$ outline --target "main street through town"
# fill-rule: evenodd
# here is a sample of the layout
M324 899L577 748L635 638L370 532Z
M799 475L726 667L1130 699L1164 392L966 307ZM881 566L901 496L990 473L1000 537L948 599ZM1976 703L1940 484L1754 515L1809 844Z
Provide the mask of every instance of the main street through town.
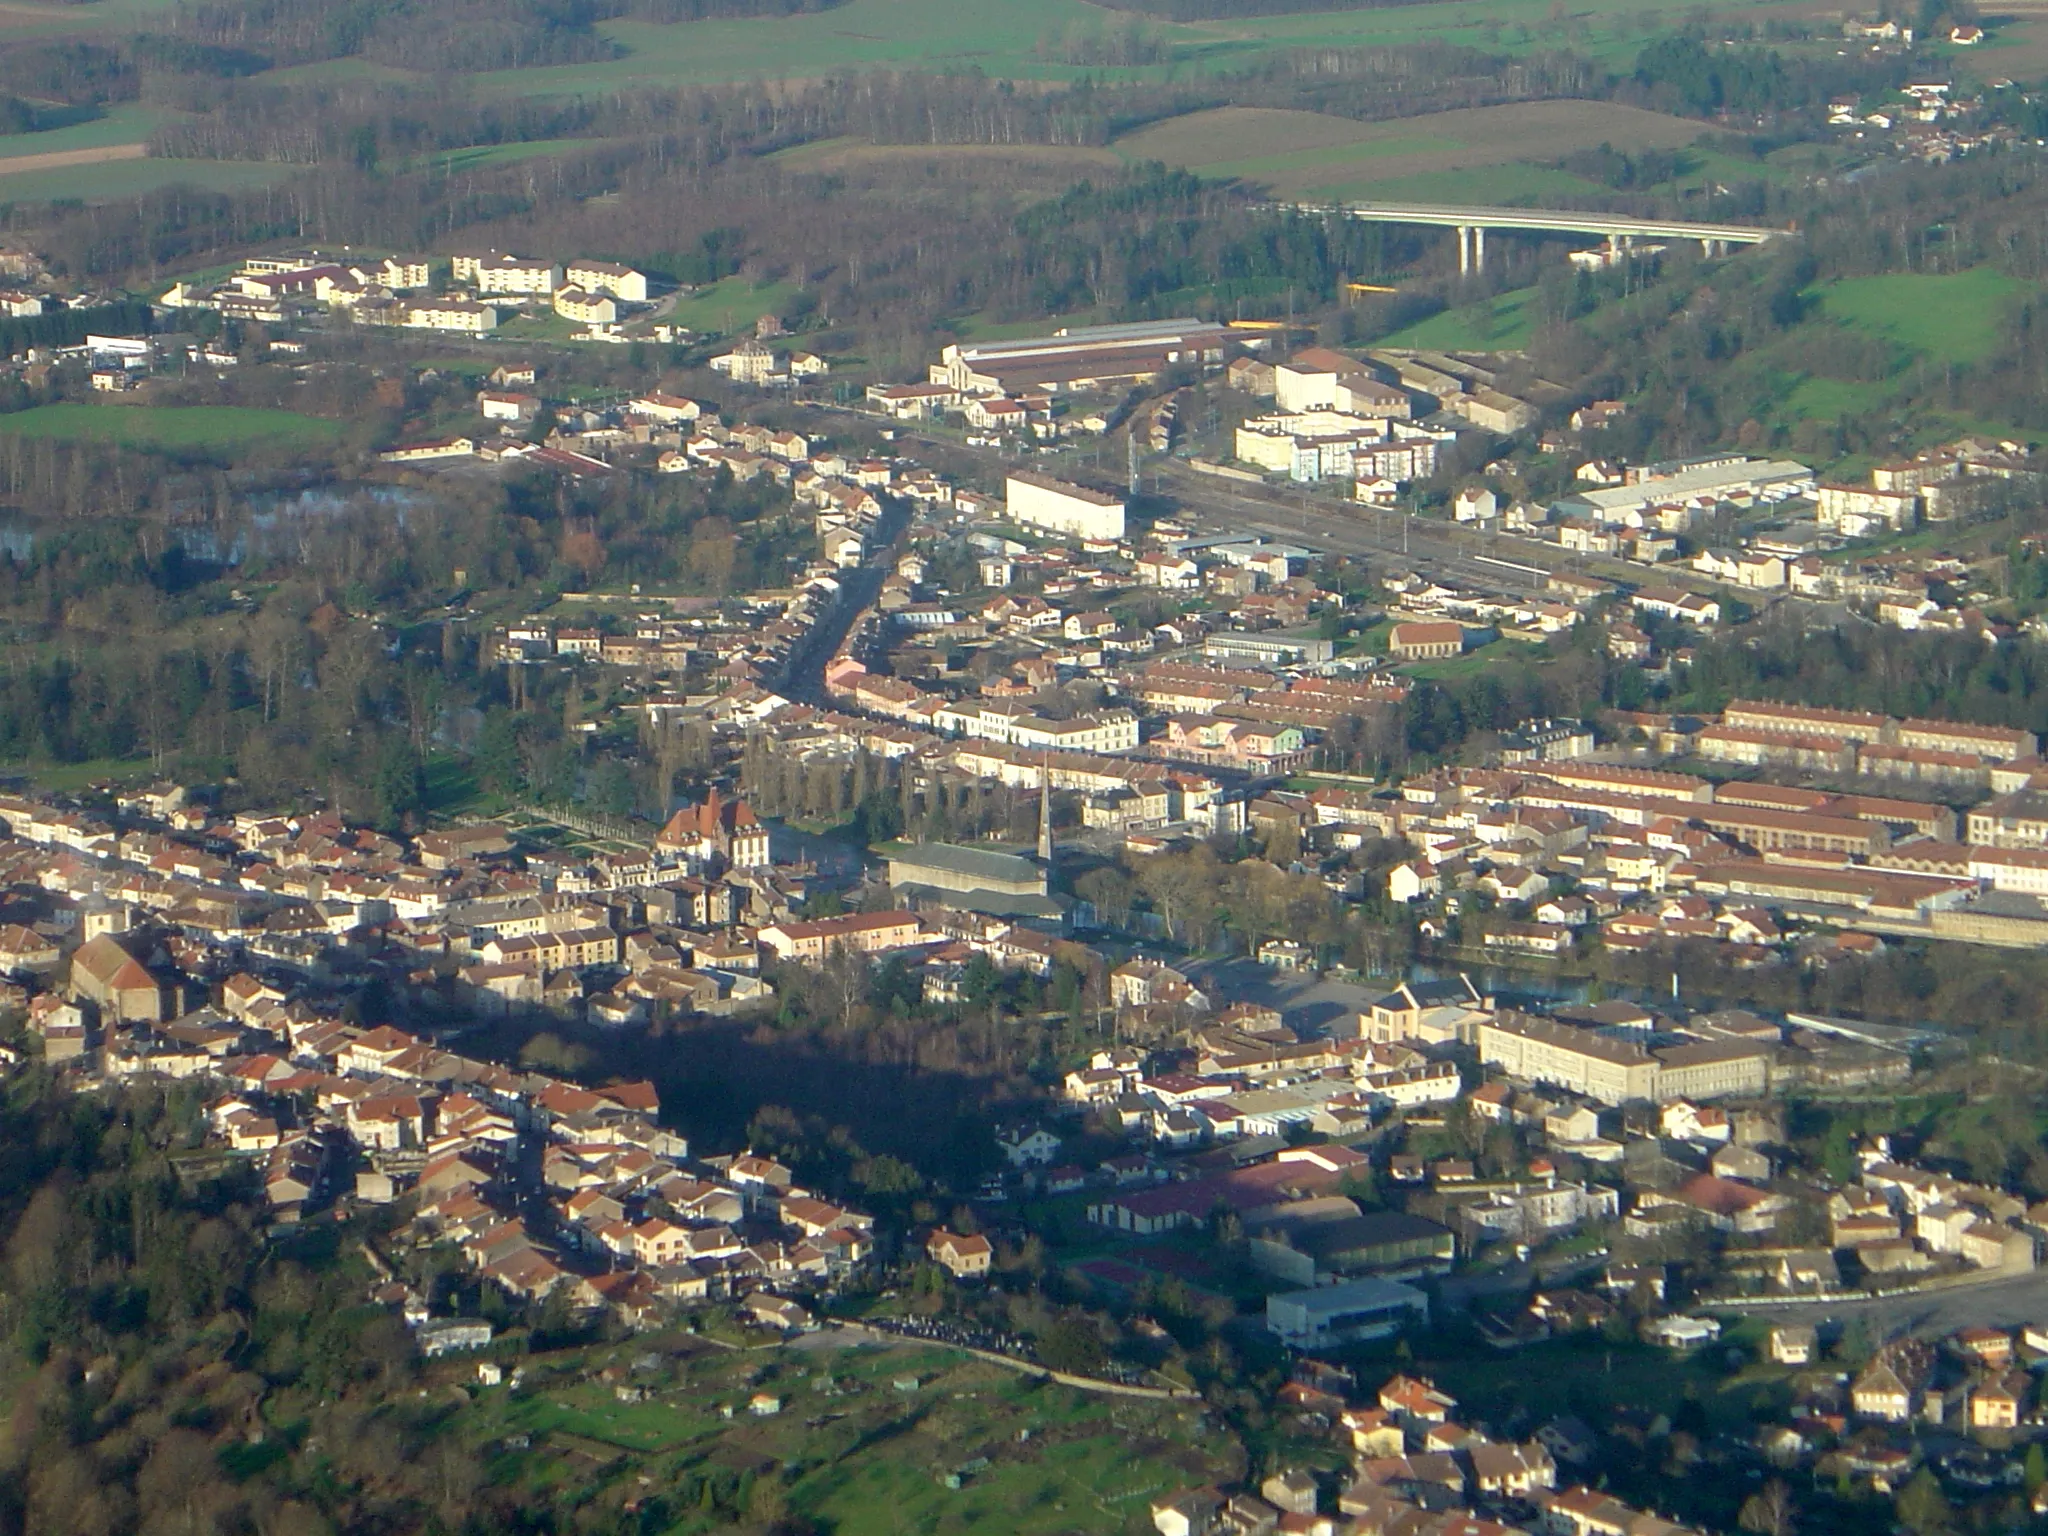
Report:
M1742 1312L1775 1322L1810 1322L1860 1320L1876 1338L1908 1333L1923 1337L1942 1337L1964 1327L2015 1327L2048 1319L2048 1270L2032 1270L2015 1275L1968 1281L1943 1288L1919 1290L1884 1297L1833 1297L1807 1303L1740 1303Z

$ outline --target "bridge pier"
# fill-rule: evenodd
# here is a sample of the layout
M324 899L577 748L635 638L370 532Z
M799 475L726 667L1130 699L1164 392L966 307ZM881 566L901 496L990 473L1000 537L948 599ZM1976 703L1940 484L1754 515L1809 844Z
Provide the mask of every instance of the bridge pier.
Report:
M1461 275L1485 271L1484 226L1458 225L1456 229L1459 249L1459 270Z

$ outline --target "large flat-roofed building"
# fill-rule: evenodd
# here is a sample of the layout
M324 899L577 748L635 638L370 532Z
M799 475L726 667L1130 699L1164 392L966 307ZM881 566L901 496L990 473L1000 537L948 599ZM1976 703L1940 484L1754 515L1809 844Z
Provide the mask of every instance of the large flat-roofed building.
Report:
M1204 655L1210 659L1234 658L1253 664L1278 667L1299 664L1319 664L1333 660L1335 643L1313 630L1274 630L1256 633L1245 631L1224 631L1211 635L1204 643Z
M1005 496L1009 518L1028 527L1085 538L1119 540L1125 536L1126 504L1122 498L1071 483L1029 474L1012 474L1006 478Z
M1059 901L1049 895L1047 871L1034 860L1002 851L940 843L902 845L888 852L889 884L898 899L999 916L1058 920L1064 911Z
M1308 1350L1391 1336L1412 1322L1427 1323L1430 1307L1425 1293L1397 1282L1370 1278L1270 1296L1267 1305L1267 1327L1286 1344Z
M1246 339L1222 325L1189 317L1154 322L1062 328L1049 336L948 345L930 371L930 382L949 385L964 395L1010 395L1020 392L1057 392L1147 382L1171 365L1193 363L1203 367L1221 365L1226 345Z
M1384 1211L1295 1222L1279 1218L1256 1229L1250 1237L1252 1261L1257 1267L1281 1279L1304 1285L1327 1283L1336 1276L1399 1275L1406 1277L1449 1272L1455 1252L1455 1237L1449 1229L1425 1218L1402 1212Z
M1619 1104L1655 1097L1659 1062L1642 1046L1562 1023L1505 1010L1477 1026L1480 1061L1526 1081L1547 1083L1604 1103Z
M1018 895L1044 895L1048 887L1045 868L1028 858L1005 852L944 843L904 845L888 854L890 885L918 885L959 892L986 890Z
M1622 486L1591 490L1564 497L1553 508L1563 515L1591 515L1595 521L1606 524L1621 523L1631 515L1661 504L1750 500L1772 502L1810 493L1815 489L1815 475L1809 467L1790 461L1739 459L1683 467L1666 474L1654 474Z
M1660 1099L1678 1098L1695 1099L1763 1094L1770 1087L1771 1045L1754 1041L1709 1041L1657 1050L1656 1093Z

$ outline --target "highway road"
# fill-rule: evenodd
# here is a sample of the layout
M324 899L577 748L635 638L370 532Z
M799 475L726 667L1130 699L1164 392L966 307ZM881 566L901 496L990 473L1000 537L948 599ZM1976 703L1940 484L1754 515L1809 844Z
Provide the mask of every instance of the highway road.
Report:
M1728 244L1759 244L1786 237L1789 231L1767 227L1651 218L1571 210L1547 210L1515 207L1372 201L1353 201L1338 203L1296 203L1281 205L1309 214L1333 214L1368 221L1426 226L1591 234L1613 237L1702 240Z

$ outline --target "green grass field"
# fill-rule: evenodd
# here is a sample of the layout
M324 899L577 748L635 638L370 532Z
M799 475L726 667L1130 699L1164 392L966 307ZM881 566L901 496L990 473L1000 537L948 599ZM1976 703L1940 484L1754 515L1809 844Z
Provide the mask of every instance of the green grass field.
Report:
M1549 0L1434 0L1430 3L1183 24L1141 20L1166 49L1164 62L1126 70L1061 64L1057 49L1040 49L1046 39L1109 32L1126 18L1075 0L980 0L968 6L949 0L854 0L829 10L763 20L715 20L669 25L632 21L605 22L600 30L630 51L625 58L588 64L498 72L478 77L485 90L506 95L580 94L645 84L713 83L822 76L838 72L885 68L979 69L991 75L1030 79L1169 78L1240 68L1272 53L1304 47L1396 45L1439 39L1513 54L1564 47L1616 58L1631 55L1659 15L1682 16L1690 0L1592 0L1560 18ZM1759 0L1727 9L1749 18L1791 8L1790 0Z
M172 115L158 109L125 103L111 109L102 117L40 132L0 135L0 160L51 153L100 148L144 141Z
M238 449L260 444L315 447L339 441L344 431L342 424L281 410L229 406L161 407L72 403L48 405L0 416L0 433L68 441L100 441L138 447L178 450Z
M744 278L729 277L707 286L690 295L679 297L669 316L669 321L695 332L728 334L753 325L761 316L781 311L795 295L796 287L785 282L756 286Z
M262 186L286 179L297 168L281 163L146 158L10 173L0 169L0 204L57 202L71 200L93 203L123 199L182 184L210 192Z
M1400 666L1399 670L1412 677L1432 681L1452 681L1472 676L1495 662L1525 655L1523 648L1511 645L1504 649L1500 648L1503 642L1495 642L1459 657Z
M1546 163L1603 144L1679 149L1692 144L1702 131L1700 123L1614 103L1552 100L1453 110L1369 123L1308 111L1231 107L1194 112L1148 126L1117 141L1113 148L1128 161L1159 160L1212 177L1242 179L1284 196L1337 197L1413 196L1428 201L1522 202L1549 194L1592 195L1606 190Z
M1518 55L1568 49L1601 61L1625 61L1661 22L1694 10L1693 0L1582 0L1565 12L1548 0L1427 0L1423 3L1180 24L1137 18L1164 49L1161 63L1114 70L1065 64L1049 41L1111 32L1128 18L1077 0L849 0L848 4L795 16L660 24L626 20L603 23L599 30L629 50L624 58L581 65L501 71L474 77L487 93L510 96L585 94L639 86L746 82L888 68L979 69L991 75L1027 79L1130 78L1173 79L1241 68L1277 52L1314 47L1396 46L1436 40ZM171 0L94 0L91 4L10 6L9 41L61 36L112 38L160 28ZM425 78L355 59L338 59L271 73L266 84L329 84L361 79ZM1803 14L1793 0L1732 0L1719 14L1753 22L1775 13Z
M2007 302L2027 290L2027 285L1988 268L1982 267L1951 275L1897 274L1846 279L1824 285L1814 292L1825 316L1883 337L1937 359L1961 363L1979 361L1997 348L2003 336Z
M1205 174L1266 181L1280 174L1297 181L1304 172L1313 175L1352 171L1361 163L1404 154L1421 153L1460 147L1454 140L1416 135L1398 135L1375 141L1312 148L1217 162L1201 167Z
M130 759L102 758L71 764L0 764L0 777L25 776L39 791L55 794L75 794L100 781L132 782L161 775L161 771L147 758Z
M1554 167L1528 164L1503 164L1351 183L1323 190L1329 195L1396 201L1412 199L1448 204L1511 206L1541 203L1545 197L1580 197L1602 195L1607 191L1594 182ZM1587 246L1598 242L1588 235Z
M601 139L555 139L473 146L420 157L412 163L411 168L429 170L451 175L495 165L514 163L532 158L570 154L600 148L614 141Z
M1490 351L1517 350L1527 345L1534 332L1535 317L1529 310L1537 292L1533 288L1509 292L1477 303L1445 310L1383 339L1381 345L1451 351Z
M532 1436L532 1448L501 1460L492 1475L540 1490L587 1478L591 1461L605 1462L646 1487L662 1487L702 1469L786 1466L788 1505L841 1536L892 1536L1002 1529L1030 1536L1137 1536L1150 1529L1147 1503L1156 1494L1223 1476L1230 1448L1186 1404L1106 1398L1052 1386L942 1348L859 1343L849 1347L716 1351L697 1341L650 1373L633 1375L643 1400L623 1403L608 1383L590 1376L600 1357L557 1358L519 1395L491 1388L457 1411L453 1429L468 1444L484 1448L511 1430ZM670 1536L695 1536L714 1527L685 1504ZM746 1406L757 1389L780 1398L780 1413L756 1417Z
M1797 383L1784 398L1781 409L1784 414L1795 419L1832 420L1863 414L1881 405L1886 395L1885 386L1878 384L1808 377Z

